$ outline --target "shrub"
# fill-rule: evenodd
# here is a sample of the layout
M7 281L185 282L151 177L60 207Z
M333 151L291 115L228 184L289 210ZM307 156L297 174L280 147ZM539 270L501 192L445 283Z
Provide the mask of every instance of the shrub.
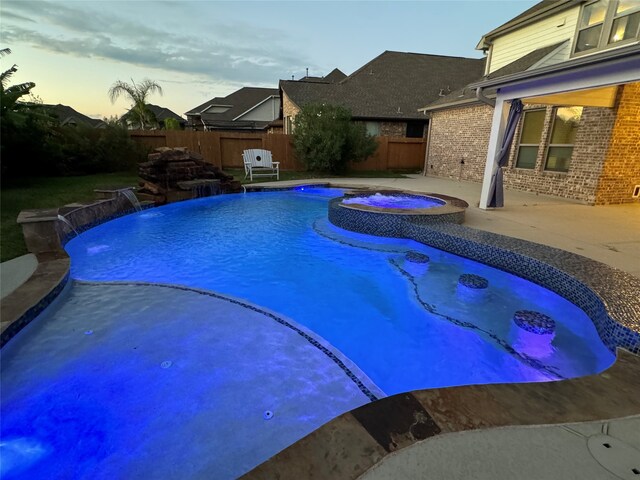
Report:
M181 130L180 123L177 119L173 118L165 118L164 121L164 126L165 130Z
M351 112L343 107L325 104L310 104L303 107L301 111L295 118L295 127L293 135L293 142L297 157L304 162L309 170L327 171L331 173L343 173L350 162L356 162L364 160L375 152L377 148L377 143L373 137L368 135L363 124L357 124L351 121Z

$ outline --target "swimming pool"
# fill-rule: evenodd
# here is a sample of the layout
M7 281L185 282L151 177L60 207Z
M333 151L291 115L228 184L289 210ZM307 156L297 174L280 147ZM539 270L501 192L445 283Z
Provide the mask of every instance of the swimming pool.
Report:
M2 349L1 476L8 478L236 478L338 415L384 395L425 388L476 383L548 381L600 372L614 361L614 355L603 346L588 315L564 299L532 283L478 263L407 240L369 236L339 229L327 220L327 204L343 192L321 188L301 188L297 190L204 198L136 213L95 227L70 241L66 247L72 259L72 283L60 298Z
M326 219L328 199L343 195L340 189L318 189L220 196L179 203L117 219L87 231L65 246L72 259L72 278L91 281L135 281L185 285L240 297L290 317L323 337L362 369L387 394L427 388L478 383L548 381L596 373L609 366L615 357L602 343L589 317L576 306L540 286L484 265L407 240L381 238L349 232L331 225ZM542 345L524 341L522 332L514 328L513 315L522 310L537 311L554 319L557 325L553 340L541 338ZM458 285L459 276L470 273L488 279L489 287L477 293ZM410 250L429 256L428 266L418 267L405 257Z

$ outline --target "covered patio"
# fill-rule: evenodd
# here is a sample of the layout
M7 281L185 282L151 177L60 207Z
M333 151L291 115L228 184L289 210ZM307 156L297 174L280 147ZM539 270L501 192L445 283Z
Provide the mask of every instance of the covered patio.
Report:
M541 105L597 107L613 107L622 99L622 92L636 92L640 78L640 47L634 45L571 60L561 63L471 84L480 99L484 89L497 89L497 93L479 207L483 209L501 207L502 177L501 168L507 164L516 125L520 117L512 113L509 121L511 107L519 103ZM640 192L636 192L636 184L640 184L640 163L637 145L637 133L630 129L639 122L638 109L634 101L626 100L624 115L618 113L607 155L598 180L595 204L634 202L640 196Z

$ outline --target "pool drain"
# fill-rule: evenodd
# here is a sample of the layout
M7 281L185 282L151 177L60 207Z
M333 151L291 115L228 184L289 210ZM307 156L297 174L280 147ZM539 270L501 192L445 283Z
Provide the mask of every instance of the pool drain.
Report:
M272 418L274 414L273 413L272 411L268 410L266 410L263 414L263 418L266 420L268 420Z
M167 369L168 368L172 366L172 361L167 361L169 360L165 361L164 361L160 364L161 368Z

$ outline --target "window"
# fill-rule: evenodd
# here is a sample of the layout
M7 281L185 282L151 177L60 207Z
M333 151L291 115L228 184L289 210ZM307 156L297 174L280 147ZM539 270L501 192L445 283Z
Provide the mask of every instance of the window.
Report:
M288 116L287 115L284 119L284 133L287 134L292 134L293 132L293 126L292 117Z
M547 151L547 156L544 170L560 172L567 172L568 170L577 131L582 112L582 107L562 107L556 109L555 113L550 141Z
M546 114L546 110L531 110L525 111L523 121L516 161L516 168L534 169L535 167L545 118Z
M608 41L611 44L637 38L640 24L640 3L636 0L620 0L617 6Z
M372 136L378 136L380 133L380 123L378 122L372 122L368 121L364 123L366 128L367 134L368 134Z
M576 54L602 49L622 43L628 43L638 39L640 20L640 2L636 0L599 0L586 4L582 9L578 23L574 50Z
M419 121L414 121L412 122L407 122L406 133L406 138L421 138L424 136L424 132L425 122Z

